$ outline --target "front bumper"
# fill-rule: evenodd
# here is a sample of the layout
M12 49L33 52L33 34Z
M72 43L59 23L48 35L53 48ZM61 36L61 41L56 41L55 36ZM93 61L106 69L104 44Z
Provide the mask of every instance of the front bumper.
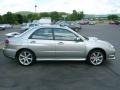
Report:
M112 54L108 56L108 60L115 60L116 59L115 54Z
M13 58L14 59L16 54L16 50L15 49L11 49L3 48L3 52L4 56L11 58Z
M115 54L115 48L111 48L113 49L110 49L108 54L107 57L108 60L115 60L116 59Z

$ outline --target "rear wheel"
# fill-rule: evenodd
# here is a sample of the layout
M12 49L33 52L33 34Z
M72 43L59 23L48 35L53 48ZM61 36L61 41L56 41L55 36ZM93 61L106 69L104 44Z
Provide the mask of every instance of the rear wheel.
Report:
M33 53L29 50L23 50L19 52L16 58L17 58L18 62L22 65L24 66L28 66L32 64L33 64L34 60L35 62L35 57Z
M90 53L88 56L88 62L93 65L96 66L101 65L105 60L105 55L102 50L94 50L91 52Z

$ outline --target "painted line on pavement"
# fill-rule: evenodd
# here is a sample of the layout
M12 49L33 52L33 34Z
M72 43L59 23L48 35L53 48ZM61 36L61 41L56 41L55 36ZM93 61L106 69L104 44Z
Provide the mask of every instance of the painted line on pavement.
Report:
M3 41L1 42L0 43L0 49L4 48L5 44L4 46L4 41Z

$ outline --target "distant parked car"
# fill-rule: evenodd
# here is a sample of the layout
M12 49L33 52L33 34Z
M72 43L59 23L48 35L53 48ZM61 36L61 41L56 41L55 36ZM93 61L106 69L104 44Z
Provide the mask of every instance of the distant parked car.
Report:
M70 24L66 21L59 21L55 23L56 25L65 26L69 26Z
M81 27L81 25L77 23L71 23L68 27L72 29L77 32L80 31Z
M95 25L96 23L96 21L89 21L89 25Z
M0 26L0 30L5 30L6 28L4 24L1 24Z
M89 21L87 20L81 20L80 23L81 25L85 25L89 24Z
M8 24L0 24L0 30L4 30L7 29L12 28L12 25Z
M81 35L71 29L67 27L55 26L51 25L53 26L41 26L33 28L30 30L28 30L23 33L13 37L5 39L5 47L3 50L4 55L8 57L14 58L16 60L22 65L26 66L30 65L34 63L34 61L38 61L42 60L47 61L54 60L59 61L57 60L76 61L87 61L91 64L96 66L101 64L106 61L104 60L115 59L115 51L114 46L109 43L98 39L94 37L89 37L89 38L81 36Z
M114 21L109 21L109 24L114 24Z
M41 18L38 22L40 25L46 25L44 24L48 25L51 25L52 23L51 17L45 17Z
M115 21L115 23L113 24L119 25L120 23L120 21Z
M31 23L27 23L27 24L21 27L20 31L23 32L29 29L30 28L32 28L39 25L37 24Z
M6 24L5 23L5 27L8 28L12 28L13 26L14 25Z
M110 21L109 24L113 24L118 25L120 24L120 21L116 20L117 21Z

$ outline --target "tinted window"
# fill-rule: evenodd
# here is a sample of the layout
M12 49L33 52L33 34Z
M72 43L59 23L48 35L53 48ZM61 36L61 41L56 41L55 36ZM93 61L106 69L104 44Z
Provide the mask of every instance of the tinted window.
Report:
M45 40L49 40L53 39L52 29L42 29L42 28L38 30L33 33L31 37L33 39L38 39Z
M67 30L63 29L54 29L55 39L58 40L74 40L76 37L73 33Z

